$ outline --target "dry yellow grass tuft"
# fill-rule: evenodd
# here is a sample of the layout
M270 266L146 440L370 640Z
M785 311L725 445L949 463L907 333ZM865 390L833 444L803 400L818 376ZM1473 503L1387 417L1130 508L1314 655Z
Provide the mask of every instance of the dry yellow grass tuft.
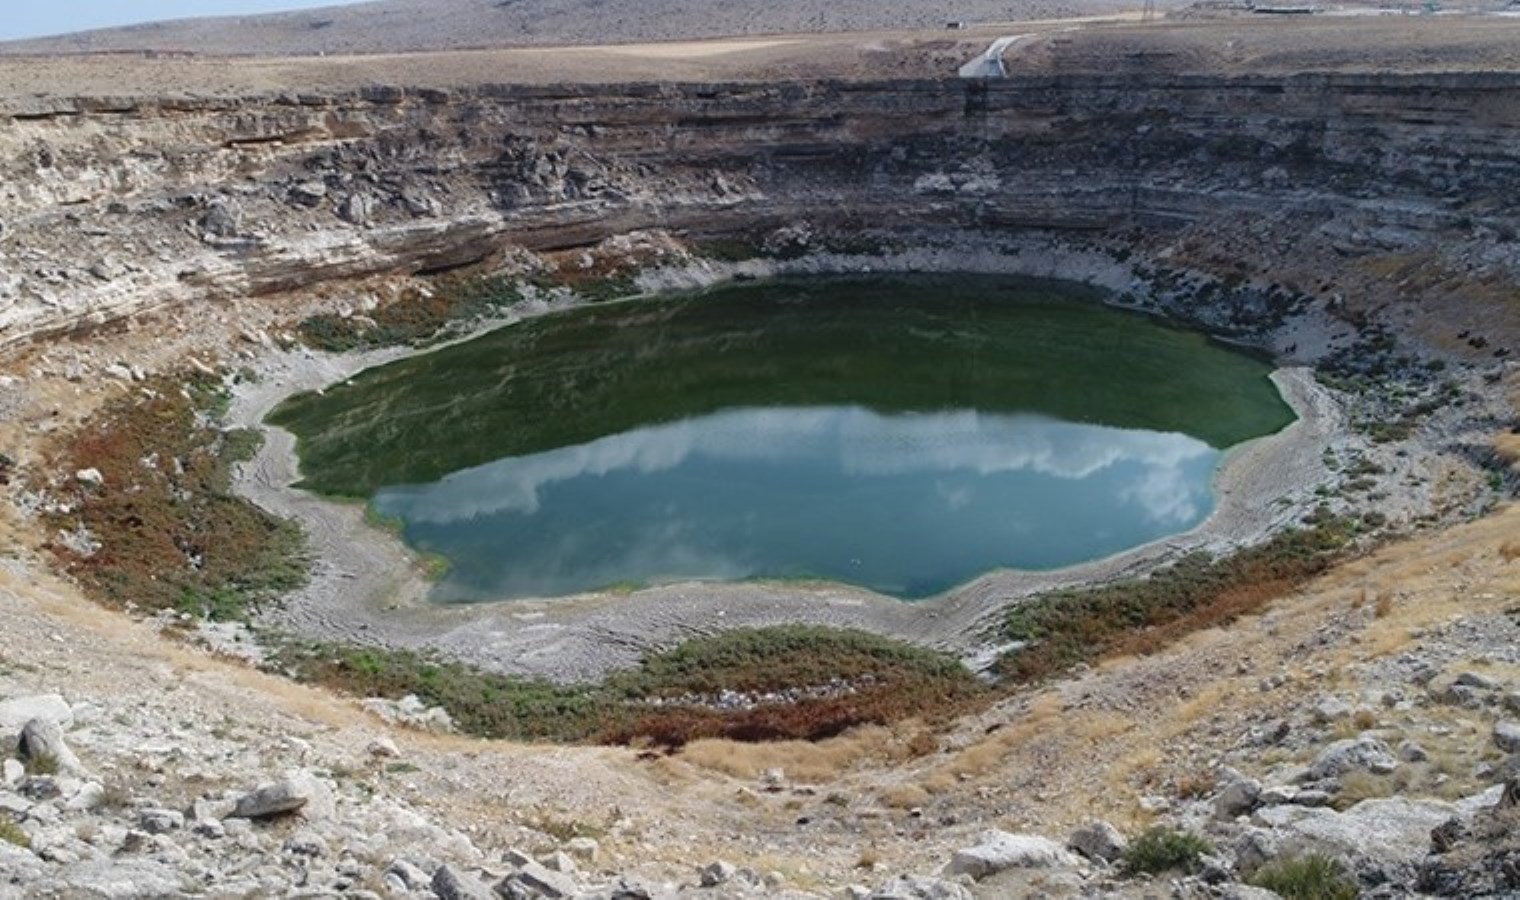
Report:
M743 779L754 779L771 769L782 769L789 780L807 783L825 783L836 779L850 769L871 761L894 761L912 755L913 738L903 739L891 729L880 727L866 727L820 742L789 741L766 744L743 743L718 739L699 740L686 745L677 758L693 766ZM923 732L916 726L911 726L915 737Z

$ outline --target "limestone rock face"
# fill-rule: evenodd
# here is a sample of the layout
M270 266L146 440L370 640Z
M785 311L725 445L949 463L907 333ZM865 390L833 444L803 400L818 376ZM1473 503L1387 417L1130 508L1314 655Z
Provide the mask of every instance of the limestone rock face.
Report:
M1327 853L1350 861L1355 870L1377 879L1398 883L1411 881L1415 868L1430 850L1432 832L1459 812L1453 804L1437 801L1396 797L1362 801L1344 812L1288 806L1266 808L1254 814L1258 822L1274 829L1281 838L1277 850L1280 857L1309 852Z
M0 180L6 213L0 267L0 342L162 307L268 295L319 281L448 268L485 259L526 234L535 250L583 247L620 233L656 227L717 232L805 211L822 230L859 221L984 226L989 208L1005 229L1126 229L1157 222L1238 227L1241 220L1322 221L1315 229L1289 225L1240 251L1255 254L1407 252L1424 245L1420 229L1450 214L1451 196L1484 210L1484 230L1513 231L1520 221L1509 199L1520 194L1512 109L1504 99L1520 82L1515 74L1218 78L1158 74L1025 76L988 82L973 109L959 80L801 81L785 91L669 83L652 92L570 85L464 85L447 89L386 87L291 94L109 98L18 98L0 103ZM101 279L84 268L38 269L35 259L117 260ZM1230 314L1267 316L1266 308L1241 307ZM249 146L259 146L258 167L248 168ZM1462 147L1462 166L1451 166L1451 147Z

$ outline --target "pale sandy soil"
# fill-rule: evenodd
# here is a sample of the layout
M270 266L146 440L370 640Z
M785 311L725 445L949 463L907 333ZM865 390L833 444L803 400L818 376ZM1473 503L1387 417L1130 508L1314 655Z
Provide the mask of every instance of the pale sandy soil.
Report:
M146 57L132 54L61 57L0 56L0 98L81 96L238 95L307 90L350 90L377 84L448 88L485 84L609 83L648 81L765 81L789 78L947 78L1001 36L1026 34L1004 58L1011 74L1100 73L1209 73L1513 71L1520 68L1520 18L1468 16L1317 19L1311 30L1300 23L1265 17L1137 23L1125 18L1054 19L949 31L877 31L754 39L528 49L470 50L291 58Z

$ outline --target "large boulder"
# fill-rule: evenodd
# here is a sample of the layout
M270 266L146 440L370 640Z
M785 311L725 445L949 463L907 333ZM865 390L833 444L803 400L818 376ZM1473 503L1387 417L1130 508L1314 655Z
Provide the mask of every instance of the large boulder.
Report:
M1374 738L1361 737L1337 741L1328 746L1307 769L1307 778L1315 781L1340 777L1355 771L1364 771L1376 774L1389 774L1400 764L1384 743Z
M16 733L32 720L37 719L54 722L63 728L68 728L73 722L72 710L68 703L55 694L16 698L0 702L0 731L7 735Z
M55 721L35 717L22 728L17 746L17 754L24 762L35 763L51 759L60 773L76 774L82 771L82 765L64 741L62 727Z
M1253 779L1238 775L1226 783L1214 799L1214 812L1216 819L1229 820L1251 813L1261 802L1261 785Z
M1047 838L1034 835L1012 834L997 830L987 830L979 835L976 845L956 852L944 870L947 876L967 875L977 880L1013 868L1047 868L1078 865L1078 860L1058 843Z
M1329 854L1344 859L1359 876L1373 883L1411 881L1415 869L1430 849L1432 831L1461 812L1453 804L1430 800L1418 800L1396 797L1362 801L1342 813L1328 809L1291 806L1266 807L1258 811L1254 817L1258 824L1272 828L1279 839L1277 849L1281 856L1293 856L1313 852Z
M1105 862L1113 862L1119 859L1128 847L1127 839L1110 823L1097 819L1080 827L1073 832L1068 840L1068 847L1090 860Z
M334 802L331 790L318 779L308 773L293 770L279 781L263 785L239 799L229 816L234 818L263 819L300 812L306 819L323 819L332 817Z

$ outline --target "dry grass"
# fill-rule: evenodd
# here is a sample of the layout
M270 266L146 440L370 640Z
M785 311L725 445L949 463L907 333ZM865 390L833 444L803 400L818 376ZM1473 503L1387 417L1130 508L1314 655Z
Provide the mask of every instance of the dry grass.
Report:
M1374 608L1374 616L1378 619L1382 619L1387 618L1392 611L1393 605L1393 593L1389 590L1385 590L1379 592L1376 596Z
M1500 557L1505 563L1510 563L1520 558L1520 540L1509 540L1501 544L1498 551Z
M1174 785L1174 794L1181 799L1200 799L1206 797L1213 792L1217 785L1217 778L1211 773L1196 772L1184 774L1178 777Z
M691 742L681 751L678 758L695 767L743 779L756 779L769 769L782 769L789 780L812 784L826 783L835 780L848 771L870 762L894 762L911 755L908 745L912 739L905 740L891 729L873 726L854 730L844 735L818 742L788 741L763 744L744 743L720 739L708 739Z
M909 809L923 806L931 800L931 794L921 786L914 784L892 785L881 792L881 799L884 804L893 809Z

